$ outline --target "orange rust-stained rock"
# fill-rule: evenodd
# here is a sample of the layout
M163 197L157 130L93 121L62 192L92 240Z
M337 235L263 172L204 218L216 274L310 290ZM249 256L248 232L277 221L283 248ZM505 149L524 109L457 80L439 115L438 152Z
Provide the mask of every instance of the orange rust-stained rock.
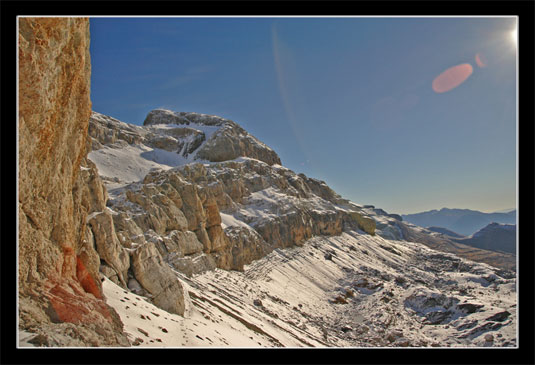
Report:
M113 322L113 318L108 307L104 301L84 295L79 290L78 286L55 285L47 294L48 298L56 316L57 321L77 324L90 323L100 323L103 325Z
M97 298L101 299L102 295L98 286L95 280L91 275L86 269L80 257L77 257L77 277L82 286L87 293L91 293Z

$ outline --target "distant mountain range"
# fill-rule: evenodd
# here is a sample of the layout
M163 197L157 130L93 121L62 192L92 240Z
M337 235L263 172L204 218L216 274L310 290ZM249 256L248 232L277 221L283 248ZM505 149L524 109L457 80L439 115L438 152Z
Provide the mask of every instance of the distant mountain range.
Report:
M434 210L413 214L402 215L403 220L422 227L439 227L447 229L461 235L468 236L473 234L491 223L516 224L516 208L506 213L502 212L486 213L478 211L466 209L455 209L443 208L440 210Z

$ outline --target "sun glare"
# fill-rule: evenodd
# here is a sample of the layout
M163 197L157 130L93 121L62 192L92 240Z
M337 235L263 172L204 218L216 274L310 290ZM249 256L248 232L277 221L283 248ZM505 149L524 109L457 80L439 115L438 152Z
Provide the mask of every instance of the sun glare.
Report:
M517 40L518 38L517 34L517 30L515 29L510 32L510 34L511 38L515 45L517 44Z

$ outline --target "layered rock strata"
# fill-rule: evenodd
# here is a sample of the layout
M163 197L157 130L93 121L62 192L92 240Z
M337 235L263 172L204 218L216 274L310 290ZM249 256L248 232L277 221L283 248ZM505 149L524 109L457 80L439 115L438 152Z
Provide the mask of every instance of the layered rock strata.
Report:
M218 267L224 269L243 270L243 266L266 255L274 249L300 245L315 235L339 235L347 224L374 234L374 220L358 212L359 207L341 199L332 192L324 183L298 175L280 166L271 166L258 160L243 158L238 160L212 164L191 164L166 171L154 171L148 174L142 182L129 185L111 192L108 206L113 212L116 233L122 245L130 250L138 250L147 245L153 245L168 264L178 271L188 276ZM134 278L146 289L134 269ZM326 200L317 195L313 191L331 199Z
M88 18L19 18L19 114L18 127L19 137L18 160L18 233L19 328L37 334L40 345L85 346L124 346L130 344L122 330L122 323L113 309L107 305L103 296L99 272L100 259L93 245L94 235L85 222L89 213L104 210L106 192L94 164L86 158L90 140L86 137L91 111L90 88L89 22Z

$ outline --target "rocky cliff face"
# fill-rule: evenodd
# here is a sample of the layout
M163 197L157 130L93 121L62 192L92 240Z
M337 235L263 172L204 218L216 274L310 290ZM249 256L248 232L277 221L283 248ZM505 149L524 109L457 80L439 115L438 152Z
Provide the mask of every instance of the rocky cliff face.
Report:
M106 191L101 182L94 164L86 159L88 143L87 130L91 111L90 88L89 21L84 18L20 18L19 23L19 237L19 292L20 328L38 334L34 340L43 345L84 346L128 345L128 341L122 331L122 323L113 309L104 301L99 273L99 257L93 246L94 237L85 220L90 212L105 210Z
M90 120L89 134L94 137L93 150L89 155L97 164L110 189L110 198L107 204L113 219L113 226L107 219L105 232L110 233L100 241L113 243L102 254L97 240L102 260L101 271L117 284L153 299L154 304L161 306L156 299L163 288L150 288L158 280L169 281L173 270L189 276L218 268L243 271L244 266L276 249L300 245L315 235L340 235L344 227L350 226L375 235L375 221L362 211L361 207L341 198L322 181L308 178L281 166L279 157L269 148L251 136L235 123L218 117L192 113L180 113L158 110L149 113L143 127L133 126L94 112ZM200 134L202 141L189 157L184 154ZM168 311L179 313L183 312L183 305L175 294L175 308ZM131 258L129 263L119 257L126 252ZM133 167L138 173L120 173ZM228 154L229 146L239 146ZM183 163L199 160L204 163ZM150 264L146 261L149 257L154 259ZM174 295L169 290L166 297ZM147 272L157 266L153 273ZM91 225L97 216L91 218Z
M153 171L146 176L142 183L131 184L112 192L109 207L115 212L114 217L117 232L125 246L134 249L142 245L154 243L163 257L177 270L189 275L215 268L242 270L244 265L267 254L273 249L298 245L315 235L340 235L345 224L355 226L374 234L373 220L359 213L358 206L342 206L313 194L310 185L318 187L320 182L296 174L280 166L274 168L258 160L244 158L239 160L208 165L193 164L164 171Z

